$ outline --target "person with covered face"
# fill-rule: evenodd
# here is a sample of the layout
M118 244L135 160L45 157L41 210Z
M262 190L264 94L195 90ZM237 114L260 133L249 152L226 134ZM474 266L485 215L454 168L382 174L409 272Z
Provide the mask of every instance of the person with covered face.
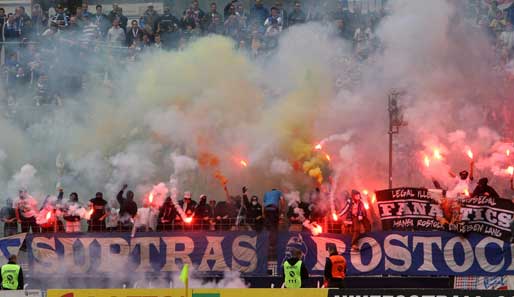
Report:
M474 162L475 161L471 160L470 165L470 170L469 172L465 170L459 172L458 176L454 173L450 171L449 174L451 177L455 179L455 185L452 190L447 191L446 197L451 198L455 198L461 196L469 195L470 191L470 185L474 178L473 171L474 173Z
M251 228L258 232L262 231L264 226L264 222L262 206L259 202L257 196L253 195L251 198L249 205L247 205L247 216L248 222Z
M105 219L108 217L109 213L107 209L107 201L103 199L103 193L97 192L94 199L90 199L90 209L93 210L90 216L88 223L88 231L101 232L106 230L106 223Z
M362 201L360 192L356 190L352 190L351 194L351 198L347 199L346 204L342 211L339 214L340 217L346 214L346 220L347 224L351 225L352 237L352 250L357 251L359 250L358 243L358 239L361 233L361 229L364 229L364 232L369 232L371 229L371 225L367 217L366 210Z
M124 231L128 231L132 229L133 220L136 215L138 211L138 207L134 199L134 195L133 191L127 191L126 197L124 197L124 191L129 187L126 183L117 195L116 198L120 206L119 216L119 220L118 222L120 230Z
M172 230L175 219L178 214L170 196L168 196L159 210L158 219L157 230L160 231L168 231Z
M187 191L186 191L182 200L179 201L179 205L182 209L186 217L190 218L194 217L194 214L197 206L197 202L193 200L192 201L192 196L191 192ZM178 215L177 216L175 221L179 224L180 224L184 227L186 226L185 222L181 221L184 219ZM191 223L187 225L191 226ZM194 223L196 222L191 222Z
M207 202L207 197L204 193L200 197L200 201L196 208L195 213L195 226L194 224L195 229L204 230L209 230L210 224L210 220L211 208L209 204Z
M39 233L40 229L36 222L36 218L38 213L37 208L37 201L32 197L24 190L19 190L19 197L14 203L14 207L17 220L21 227L22 233L28 233L32 229L32 233Z
M64 208L63 217L65 224L65 231L68 233L77 232L81 232L81 217L85 212L85 210L79 201L78 193L74 192L70 194L69 199L65 204Z
M495 198L500 198L499 194L497 193L495 189L488 185L488 178L480 178L477 185L472 194L471 197L478 197L485 196Z

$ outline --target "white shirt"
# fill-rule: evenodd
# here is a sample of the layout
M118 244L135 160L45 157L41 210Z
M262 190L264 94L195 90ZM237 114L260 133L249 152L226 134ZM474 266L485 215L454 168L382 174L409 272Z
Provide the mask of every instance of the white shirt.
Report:
M36 216L37 214L37 207L38 203L35 199L31 197L28 197L24 199L19 198L14 202L13 207L14 208L18 208L19 213L21 217L27 218L31 218Z
M514 31L505 31L501 33L499 39L500 37L501 42L509 49L512 49L514 46Z
M470 192L470 189L469 189L471 181L468 176L468 178L464 180L462 180L459 175L455 178L456 182L456 183L454 187L451 191L448 191L446 196L450 198L455 198L460 195L464 193L466 191Z
M107 35L107 39L111 42L114 42L121 43L125 41L125 34L124 30L120 27L116 28L115 27L111 27L108 31Z

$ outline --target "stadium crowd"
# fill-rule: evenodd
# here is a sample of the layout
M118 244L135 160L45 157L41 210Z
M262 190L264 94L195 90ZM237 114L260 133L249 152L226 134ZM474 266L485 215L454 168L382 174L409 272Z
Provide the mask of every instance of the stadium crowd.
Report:
M265 56L277 47L280 34L286 29L306 22L319 21L331 25L335 35L353 42L355 53L363 59L376 45L373 36L373 30L385 13L383 9L363 12L362 8L354 3L354 7L350 12L347 1L341 1L336 10L317 5L305 11L301 1L288 1L289 7L283 7L282 1L277 1L273 7L267 7L259 0L253 0L249 10L239 1L231 0L223 7L218 7L214 1L207 7L200 7L198 1L194 0L184 12L172 11L171 6L165 6L160 13L151 4L140 18L129 20L123 13L123 8L114 3L109 13L101 4L91 8L85 1L78 7L65 7L59 3L54 9L43 3L31 6L29 15L24 7L17 7L14 13L5 14L4 9L0 8L0 24L4 51L3 78L8 96L7 104L13 105L21 102L20 98L30 98L26 104L61 104L63 99L77 94L88 82L97 83L114 79L113 69L120 66L126 70L145 53L156 52L163 50L183 50L188 43L200 37L215 34L223 35L234 39L236 47L255 59Z

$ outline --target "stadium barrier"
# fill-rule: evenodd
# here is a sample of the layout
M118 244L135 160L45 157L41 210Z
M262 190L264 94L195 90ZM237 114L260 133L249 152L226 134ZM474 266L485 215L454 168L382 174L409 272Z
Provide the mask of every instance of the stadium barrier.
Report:
M19 290L13 291L3 290L1 291L0 292L0 296L5 297L43 297L43 292L39 290Z
M190 289L187 296L194 297L259 297L263 296L270 297L328 297L328 289ZM69 289L67 290L59 289L57 290L47 290L47 297L186 297L185 293L185 289L75 289Z
M328 297L406 297L478 297L510 297L514 296L514 291L476 290L462 290L440 289L342 289L338 290L332 289L328 291Z

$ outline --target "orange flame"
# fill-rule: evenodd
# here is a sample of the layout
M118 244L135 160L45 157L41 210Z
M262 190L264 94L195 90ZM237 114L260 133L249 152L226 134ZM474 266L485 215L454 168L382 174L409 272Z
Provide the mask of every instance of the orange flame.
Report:
M336 213L334 213L336 212L332 213L332 217L333 221L338 221L338 217Z
M470 196L470 194L468 190L469 189L464 189L464 195L468 197Z
M505 152L507 157L509 157L511 152L510 153L510 149L507 149L506 152Z
M367 189L365 189L362 191L363 195L366 195L366 197L369 193Z
M364 208L367 210L369 210L369 204L367 202L363 202Z
M507 169L507 173L511 175L511 177L514 176L514 166L509 166Z
M151 192L148 199L150 204L151 203L152 203L154 198L153 193L154 192Z
M247 167L248 165L248 164L245 160L241 160L240 163L243 167Z
M374 193L372 197L372 198L371 202L374 203L376 202L376 194Z
M472 151L469 149L468 148L467 154L470 159L473 159L473 155L474 156Z
M425 156L424 159L424 163L427 168L430 166L430 160L428 156Z
M325 158L328 159L326 160L330 162L331 160L331 159L330 155L329 155L325 153Z
M52 215L50 211L48 213L47 211L46 220L49 220L50 219Z
M89 212L88 213L89 218L94 212L94 211L93 207L92 210L91 208Z
M433 155L436 160L442 160L442 156L439 149L435 148L437 149L434 149L434 151Z
M316 236L324 232L323 231L323 230L321 226L316 223L313 223L312 226L312 230L311 230L313 235Z
M322 148L322 147L321 143L317 143L319 144L315 145L315 149L317 150L321 150Z
M228 179L218 170L217 170L214 175L215 178L220 182L222 186L224 186L228 183Z
M191 224L193 219L192 217L186 217L185 219L184 217L184 222L188 224Z

